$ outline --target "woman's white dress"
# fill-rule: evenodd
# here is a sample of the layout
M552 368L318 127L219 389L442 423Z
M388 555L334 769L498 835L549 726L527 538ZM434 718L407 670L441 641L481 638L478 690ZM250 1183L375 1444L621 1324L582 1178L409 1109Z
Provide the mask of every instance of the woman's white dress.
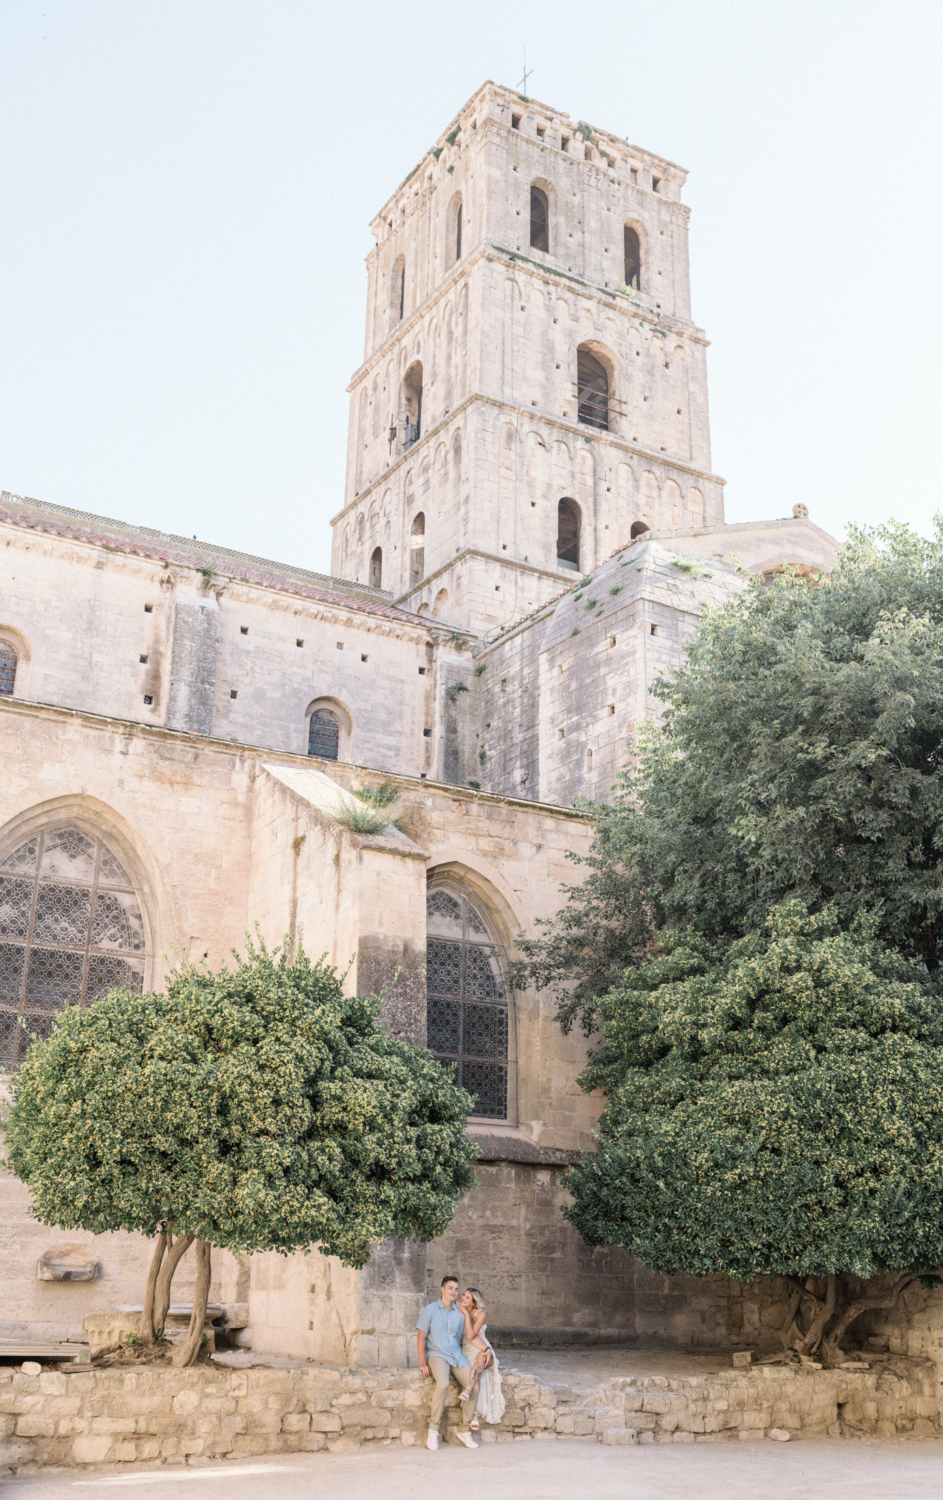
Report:
M494 1358L494 1363L480 1374L479 1381L479 1391L477 1403L477 1412L480 1418L491 1424L497 1424L502 1420L505 1410L505 1401L503 1397L500 1371L497 1357L487 1337L487 1325L483 1325L479 1331L478 1336L491 1351ZM473 1364L480 1351L466 1338L463 1342L463 1353L468 1361Z

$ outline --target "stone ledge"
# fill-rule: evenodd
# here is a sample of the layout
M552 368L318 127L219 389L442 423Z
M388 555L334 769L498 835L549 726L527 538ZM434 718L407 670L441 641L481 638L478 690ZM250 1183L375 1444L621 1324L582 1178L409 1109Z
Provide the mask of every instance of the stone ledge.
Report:
M294 1452L352 1452L364 1445L414 1446L422 1442L428 1422L430 1387L415 1370L356 1371L314 1366L244 1370L215 1366L184 1370L159 1366L71 1372L69 1367L36 1375L0 1368L0 1467L12 1472L141 1462L204 1465L212 1459ZM937 1436L942 1432L935 1366L928 1360L872 1357L869 1369L826 1371L786 1367L726 1370L706 1377L616 1377L587 1392L548 1386L506 1363L503 1377L506 1406L503 1422L492 1428L483 1423L482 1442L581 1440L619 1447L640 1443L684 1443L816 1436ZM460 1414L456 1389L450 1392L445 1440L453 1439Z

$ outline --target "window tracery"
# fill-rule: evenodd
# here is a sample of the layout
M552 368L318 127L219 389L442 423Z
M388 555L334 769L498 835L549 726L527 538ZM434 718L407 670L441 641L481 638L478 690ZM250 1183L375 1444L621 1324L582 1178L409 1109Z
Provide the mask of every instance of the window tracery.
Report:
M507 1119L509 1018L508 998L499 951L478 911L466 897L439 887L427 896L426 986L427 990L427 1044L441 1063L455 1065L455 1080L476 1098L474 1114L496 1119Z
M56 1012L68 1005L84 1006L118 986L142 992L146 955L144 925L138 900L127 872L102 839L68 823L36 832L0 857L0 1065L12 1070L25 1056L34 1034L41 1039L50 1033Z
M312 712L309 722L308 754L315 757L333 760L339 759L340 723L337 715L327 709L321 708Z
M17 653L12 644L6 641L0 641L0 695L10 696L14 694L18 657Z

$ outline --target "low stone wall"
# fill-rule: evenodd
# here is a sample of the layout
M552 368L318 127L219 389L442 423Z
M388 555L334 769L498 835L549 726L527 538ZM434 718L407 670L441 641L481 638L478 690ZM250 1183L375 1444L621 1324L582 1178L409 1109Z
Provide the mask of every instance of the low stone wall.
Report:
M184 1371L163 1367L32 1374L0 1369L0 1465L6 1472L142 1461L198 1465L213 1459L303 1451L348 1451L366 1443L409 1446L424 1441L431 1391L417 1371L364 1372L325 1367L235 1370L212 1366ZM823 1371L769 1367L687 1378L631 1377L616 1379L588 1393L541 1385L534 1377L507 1372L503 1378L507 1409L500 1427L482 1426L482 1442L567 1438L616 1444L760 1439L776 1428L791 1434L933 1435L941 1430L933 1364L889 1357L874 1361L869 1371ZM451 1391L448 1415L450 1428L458 1422L457 1392Z

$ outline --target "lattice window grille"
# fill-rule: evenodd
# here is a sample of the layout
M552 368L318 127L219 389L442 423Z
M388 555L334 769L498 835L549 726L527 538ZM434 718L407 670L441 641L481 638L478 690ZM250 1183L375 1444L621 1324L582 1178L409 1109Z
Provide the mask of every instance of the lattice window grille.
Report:
M0 695L12 696L14 694L15 682L18 659L16 651L9 643L0 641Z
M308 754L315 757L337 760L339 755L340 733L340 725L337 716L328 710L321 709L311 714L309 726L309 737Z
M440 888L430 893L427 899L427 1044L441 1063L453 1065L455 1080L475 1097L475 1115L498 1119L507 1118L509 1017L507 993L499 951L480 915L466 898Z
M118 986L142 992L146 957L144 927L139 904L127 873L101 839L72 825L45 829L18 844L0 858L0 1068L13 1069L24 1057L33 1037L49 1035L55 1012L67 1005L85 1005Z

